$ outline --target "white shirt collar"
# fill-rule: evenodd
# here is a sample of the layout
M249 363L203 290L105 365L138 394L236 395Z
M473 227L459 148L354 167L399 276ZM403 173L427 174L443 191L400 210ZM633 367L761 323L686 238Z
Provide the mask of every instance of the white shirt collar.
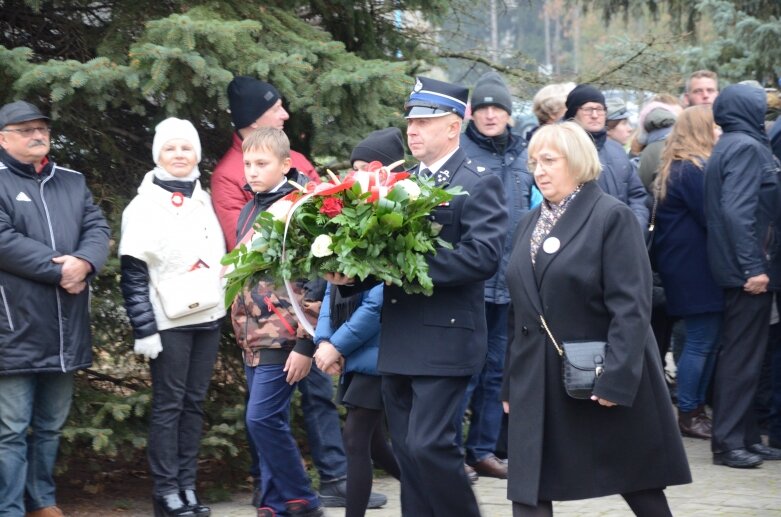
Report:
M427 165L421 161L419 166L418 171L420 171L427 168L432 176L438 172L442 167L455 153L459 149L458 145L453 151L446 155L442 158L430 165Z

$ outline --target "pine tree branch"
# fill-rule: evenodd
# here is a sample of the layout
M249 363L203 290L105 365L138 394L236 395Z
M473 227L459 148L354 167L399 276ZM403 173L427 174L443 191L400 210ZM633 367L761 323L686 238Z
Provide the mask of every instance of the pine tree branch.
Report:
M510 76L516 77L532 84L543 84L540 80L537 74L495 62L483 56L469 52L451 51L447 51L439 50L435 55L440 58L447 58L460 59L485 65L492 68L497 71Z
M643 44L643 46L635 53L616 65L612 68L601 72L598 74L580 82L584 83L599 83L601 79L609 76L625 68L640 57L655 44L656 38L652 37L650 41Z

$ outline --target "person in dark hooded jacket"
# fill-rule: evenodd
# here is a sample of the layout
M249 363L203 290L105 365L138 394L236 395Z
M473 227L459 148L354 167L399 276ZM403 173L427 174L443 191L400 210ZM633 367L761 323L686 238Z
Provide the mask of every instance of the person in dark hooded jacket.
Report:
M600 188L606 193L618 199L631 208L641 226L644 230L649 221L649 212L647 204L647 194L626 153L620 144L607 138L606 121L606 100L601 91L589 84L580 84L567 96L564 120L574 120L590 134L597 148L602 170L597 181Z
M725 304L719 355L714 375L712 447L714 464L743 468L759 466L764 460L781 460L781 449L771 448L762 444L753 409L753 403L767 341L773 289L777 287L779 279L770 272L778 257L774 226L781 204L778 173L764 129L766 98L763 90L745 85L732 85L723 91L713 105L715 122L721 126L723 133L706 165L704 198L708 238L707 245L708 257L714 280L724 291Z

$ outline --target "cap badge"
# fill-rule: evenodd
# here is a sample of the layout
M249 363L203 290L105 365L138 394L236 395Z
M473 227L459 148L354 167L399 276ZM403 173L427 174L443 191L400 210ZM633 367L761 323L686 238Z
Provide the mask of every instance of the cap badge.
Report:
M416 82L413 88L413 92L416 93L421 91L423 87L423 86L420 80L416 78Z
M493 102L494 100L492 96L486 96L485 98L484 96L483 102L488 103Z

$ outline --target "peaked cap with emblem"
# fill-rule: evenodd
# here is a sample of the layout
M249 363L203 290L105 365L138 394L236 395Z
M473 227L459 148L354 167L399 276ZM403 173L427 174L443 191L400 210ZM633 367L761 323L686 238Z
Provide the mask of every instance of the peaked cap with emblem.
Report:
M464 119L468 97L468 89L459 85L424 77L418 77L405 107L405 118L430 118L444 116L453 113Z

